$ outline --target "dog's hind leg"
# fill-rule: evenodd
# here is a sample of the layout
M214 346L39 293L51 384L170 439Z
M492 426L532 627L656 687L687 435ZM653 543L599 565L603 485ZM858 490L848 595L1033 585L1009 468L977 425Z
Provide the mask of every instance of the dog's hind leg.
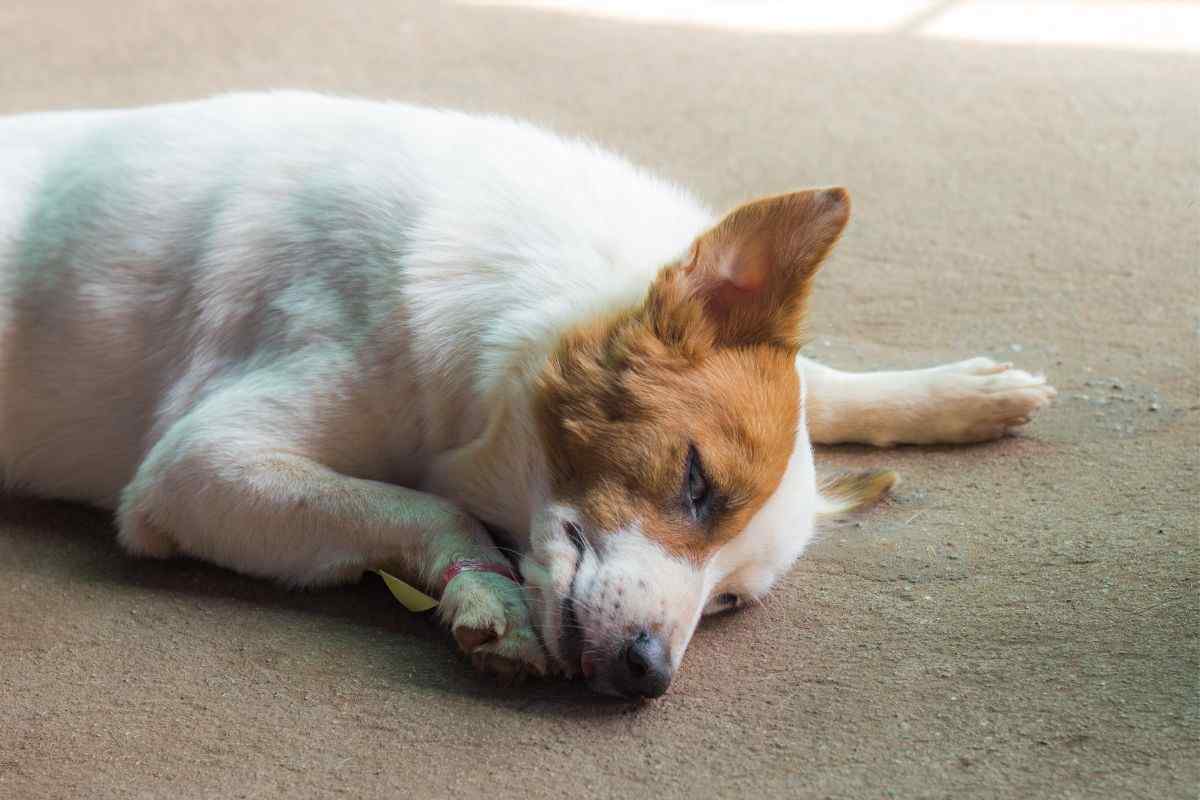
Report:
M970 443L997 439L1029 421L1033 414L1051 401L1057 394L1044 378L983 357L926 369L861 373L844 373L801 357L796 361L805 385L807 420L812 441L820 444L859 443L881 446L904 444Z

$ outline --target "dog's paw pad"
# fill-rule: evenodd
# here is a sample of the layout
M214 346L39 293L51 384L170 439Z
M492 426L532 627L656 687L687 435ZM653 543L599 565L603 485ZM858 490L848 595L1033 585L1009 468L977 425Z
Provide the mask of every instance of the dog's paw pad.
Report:
M455 627L452 631L457 643L464 653L471 653L488 642L496 640L501 634L493 628L476 628L460 625Z

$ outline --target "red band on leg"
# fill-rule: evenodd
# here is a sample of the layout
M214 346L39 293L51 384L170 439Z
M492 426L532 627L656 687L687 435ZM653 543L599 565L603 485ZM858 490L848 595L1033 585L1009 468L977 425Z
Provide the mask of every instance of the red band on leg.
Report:
M465 559L451 563L443 572L441 582L443 592L450 581L463 572L490 572L506 578L520 585L524 582L508 563L487 562L471 559Z

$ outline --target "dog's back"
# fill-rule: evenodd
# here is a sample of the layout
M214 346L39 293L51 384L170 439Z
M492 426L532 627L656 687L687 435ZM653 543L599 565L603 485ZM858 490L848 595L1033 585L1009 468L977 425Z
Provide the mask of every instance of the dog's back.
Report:
M396 398L388 449L373 441L362 451L438 451L473 436L484 415L478 405L511 352L602 305L626 303L645 290L649 276L708 222L707 214L683 194L601 151L507 120L295 93L276 93L122 111L27 115L0 121L0 463L8 483L29 484L46 494L111 504L153 439L222 377L265 362L310 375L317 368L371 379L372 364L388 362L387 390L359 395Z

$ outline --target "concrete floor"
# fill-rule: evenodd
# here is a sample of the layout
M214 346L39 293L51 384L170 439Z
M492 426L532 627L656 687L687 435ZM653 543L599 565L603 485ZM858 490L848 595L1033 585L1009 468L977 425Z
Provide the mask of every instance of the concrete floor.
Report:
M139 563L118 552L108 517L85 509L13 498L0 500L0 797L685 797L1196 797L1200 786L1198 663L1200 368L1200 54L1129 47L992 44L922 37L905 23L873 32L755 31L627 21L523 9L394 2L199 2L43 3L0 4L0 112L155 102L233 89L294 86L513 113L595 138L691 186L715 207L795 186L837 183L852 189L857 217L817 285L810 353L840 367L917 366L984 353L1049 373L1061 398L1020 437L981 447L887 450L837 448L818 454L828 469L891 465L905 477L894 503L828 531L764 607L703 626L668 697L641 707L597 701L575 686L555 682L499 691L472 675L440 632L403 612L377 582L321 593L292 593L196 563Z

